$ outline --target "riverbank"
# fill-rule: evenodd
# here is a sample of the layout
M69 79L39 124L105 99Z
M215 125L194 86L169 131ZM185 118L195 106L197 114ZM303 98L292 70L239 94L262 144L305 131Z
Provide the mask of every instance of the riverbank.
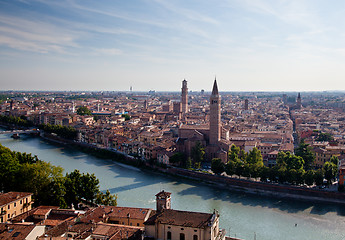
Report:
M40 137L46 140L70 146L72 145L76 147L80 150L98 157L105 158L109 158L115 161L150 171L166 174L177 177L183 177L194 181L203 182L221 189L247 193L278 198L282 198L297 199L303 201L321 202L328 203L345 204L345 193L335 192L331 192L323 190L294 186L287 186L279 184L259 182L211 174L173 167L162 168L162 167L155 166L141 160L112 151L105 149L97 148L96 146L65 140L50 134L46 134Z
M276 198L282 198L297 199L303 201L323 202L328 203L345 204L345 193L335 192L331 192L324 190L312 188L294 186L290 186L279 184L259 182L225 176L221 176L202 172L191 171L186 169L178 168L169 166L165 168L152 165L145 161L113 151L92 145L64 139L53 134L44 133L40 136L42 139L64 145L70 146L88 154L101 158L111 159L114 161L129 165L157 173L168 174L172 176L181 178L182 177L214 186L220 189L225 189L238 192L244 192L250 194L275 197ZM3 124L2 127L6 127Z
M12 140L9 134L0 135L1 144L15 151L31 153L37 155L39 159L45 160L56 166L62 166L67 173L79 168L81 173L94 173L100 181L100 187L102 191L108 190L113 194L117 193L119 206L123 206L143 208L155 208L155 194L163 189L172 193L171 196L172 208L176 210L203 212L211 212L215 209L219 210L221 226L229 232L230 236L248 240L253 239L255 233L257 239L272 239L289 240L293 239L320 240L324 239L335 240L344 239L345 224L343 220L345 213L341 204L327 204L276 198L225 190L221 187L198 180L190 180L185 177L173 177L166 173L147 169L128 166L109 159L96 158L92 155L79 151L74 146L57 144L41 138L22 135L20 140Z

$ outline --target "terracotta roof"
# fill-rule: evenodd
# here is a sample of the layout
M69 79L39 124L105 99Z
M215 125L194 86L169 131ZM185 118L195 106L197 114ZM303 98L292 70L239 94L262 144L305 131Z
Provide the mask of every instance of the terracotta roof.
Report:
M145 223L147 225L152 225L156 223L157 222L164 224L187 227L198 228L203 228L207 226L211 221L213 214L195 212L183 211L169 209L165 209L161 212L157 212L157 214L149 218Z
M12 222L22 222L24 220L26 222L32 222L36 223L42 221L40 220L36 220L32 217L34 213L35 212L40 209L43 209L45 211L50 211L52 209L56 209L59 207L55 206L39 206L39 207L32 209L29 211L16 216L13 219L12 217Z
M112 224L99 223L96 227L92 234L92 235L105 236L110 237L108 238L112 240L133 239L141 239L141 236L143 228L127 226L123 226Z
M49 213L51 210L51 208L37 208L36 211L33 212L33 215L45 215L49 214Z
M128 216L132 219L140 219L144 221L148 216L148 213L149 215L151 209L146 208L142 208L122 207L112 207L108 206L110 207L105 207L106 211L107 212L109 217L127 218Z
M158 197L168 197L172 194L169 192L165 192L163 189L162 191L156 194L155 196Z
M7 204L19 199L32 195L32 193L24 192L7 192L9 193L0 194L0 207Z
M201 125L184 125L180 126L179 130L180 129L190 129L195 130L193 129L200 130L208 130L209 128L209 124L205 124Z
M47 235L53 237L58 237L67 232L68 231L68 227L72 224L74 223L73 219L72 221L65 221L62 223L54 227L46 232Z
M0 239L9 239L24 240L28 235L36 226L34 225L22 225L14 224L0 223Z

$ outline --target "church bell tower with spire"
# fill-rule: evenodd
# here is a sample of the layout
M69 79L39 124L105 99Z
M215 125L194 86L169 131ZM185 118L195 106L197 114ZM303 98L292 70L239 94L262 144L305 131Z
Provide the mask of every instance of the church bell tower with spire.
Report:
M215 78L210 101L210 117L209 115L210 121L210 127L209 142L212 146L212 144L217 144L221 137L221 98L218 92L218 88L216 79Z

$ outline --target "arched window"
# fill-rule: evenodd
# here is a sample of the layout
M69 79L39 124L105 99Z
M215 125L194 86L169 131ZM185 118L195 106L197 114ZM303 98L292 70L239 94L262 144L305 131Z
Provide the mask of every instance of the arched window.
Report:
M198 236L197 235L193 235L193 240L198 240Z
M167 240L171 240L172 236L171 232L169 230L167 233Z
M185 234L184 233L180 233L180 240L185 240Z

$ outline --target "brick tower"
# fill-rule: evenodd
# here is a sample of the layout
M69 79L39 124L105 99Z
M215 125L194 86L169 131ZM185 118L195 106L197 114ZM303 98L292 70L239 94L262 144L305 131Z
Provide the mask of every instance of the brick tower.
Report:
M209 115L210 121L210 126L209 143L212 144L217 144L221 137L221 98L218 92L218 89L216 80L215 78L210 101L210 117Z
M156 209L159 213L160 212L164 209L171 209L171 196L170 198L171 193L170 192L166 192L163 190L157 194L156 195Z
M297 109L301 109L302 108L301 97L300 93L298 93L297 102Z
M181 98L182 108L182 113L187 113L188 111L188 94L187 81L184 79L182 82L182 92L181 96L182 100Z

